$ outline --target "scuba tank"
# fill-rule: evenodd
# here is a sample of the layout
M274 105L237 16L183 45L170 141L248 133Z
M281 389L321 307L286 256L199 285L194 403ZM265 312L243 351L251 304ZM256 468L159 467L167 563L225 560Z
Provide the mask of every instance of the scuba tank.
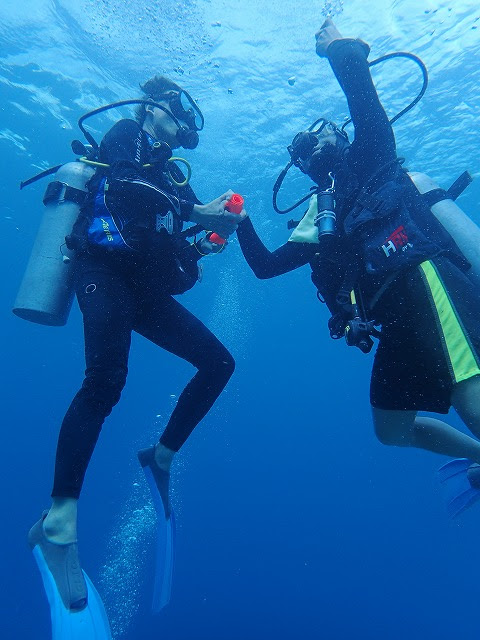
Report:
M431 194L432 198L431 210L433 214L452 238L466 259L472 265L467 275L480 287L480 228L454 201L471 179L468 174L463 174L447 191L443 191L430 177L423 173L417 172L408 172L410 177L419 192L427 197Z
M44 198L45 211L35 241L30 258L13 307L13 313L19 317L36 323L53 326L61 326L66 324L73 299L73 264L71 260L73 253L65 246L65 236L70 234L86 195L86 183L94 173L94 169L81 162L69 162L59 168L55 175L55 180L48 185Z

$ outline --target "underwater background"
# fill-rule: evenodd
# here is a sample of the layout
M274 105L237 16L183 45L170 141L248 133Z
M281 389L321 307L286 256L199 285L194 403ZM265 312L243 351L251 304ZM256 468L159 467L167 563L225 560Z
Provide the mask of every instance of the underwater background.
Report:
M476 506L454 521L448 519L435 472L445 459L426 452L386 448L374 439L367 392L372 357L328 338L326 308L317 301L307 267L269 282L257 281L244 262L235 238L224 253L204 259L204 280L180 299L230 348L238 367L225 392L180 452L173 471L173 503L177 517L177 556L171 604L156 617L150 615L154 528L154 513L135 451L155 441L192 372L190 366L135 335L132 346L129 377L123 396L105 425L87 474L80 506L79 534L81 562L103 597L116 640L215 640L317 638L388 640L473 637L479 635L480 507ZM57 434L64 413L81 382L84 367L81 317L76 304L65 328L44 327L19 320L10 312L38 227L47 179L19 192L20 181L49 166L72 160L70 141L81 137L75 123L84 112L111 101L138 97L138 84L156 73L166 74L197 98L207 121L197 150L182 153L193 165L192 185L200 199L208 202L230 188L246 196L246 207L263 239L271 250L287 240L286 220L304 210L282 217L272 212L272 184L289 157L285 149L294 135L322 115L341 123L347 114L346 103L327 62L316 57L314 35L329 12L344 37L361 37L372 46L371 59L398 49L418 54L429 68L429 89L420 104L395 124L399 152L410 169L427 173L446 189L465 168L478 178L457 201L479 224L480 12L477 0L372 0L316 1L212 0L129 2L125 0L2 0L0 11L0 106L2 313L2 525L0 531L0 638L22 640L50 638L49 612L40 577L26 542L27 531L49 502ZM372 70L383 103L391 117L409 103L421 87L421 71L409 60L392 60ZM308 180L292 170L278 199L282 207L309 191ZM115 111L90 121L97 140L125 111Z

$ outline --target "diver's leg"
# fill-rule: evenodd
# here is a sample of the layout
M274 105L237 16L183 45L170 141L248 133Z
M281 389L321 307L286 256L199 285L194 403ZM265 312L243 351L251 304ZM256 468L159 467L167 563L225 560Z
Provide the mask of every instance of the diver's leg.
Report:
M451 397L452 405L456 410L458 414L465 424L472 432L476 436L480 439L480 376L477 375L461 382L456 384ZM477 466L480 462L478 458L471 455L461 456L466 457L478 464L469 466L467 475L473 487L480 489L480 467Z
M135 325L134 329L152 342L189 362L197 368L197 372L180 395L175 408L159 441L155 446L138 452L139 461L144 469L148 468L147 479L154 482L162 501L164 514L168 520L171 513L169 497L170 469L175 453L179 450L195 427L210 409L227 383L234 370L234 360L227 350L211 332L192 314L173 298L164 294L159 294L154 299L151 295L142 307L142 312Z
M462 420L465 424L472 432L476 437L480 438L480 376L475 376L456 384L453 390L451 398L452 405L455 409Z
M403 446L405 447L412 446L412 432L417 412L413 411L389 410L380 409L372 406L372 415L375 433L378 440L383 444L393 446Z
M77 503L86 470L104 421L118 401L126 380L128 356L135 306L132 292L125 285L122 278L109 270L97 269L93 266L82 270L78 279L77 294L84 321L86 369L84 382L72 402L64 418L59 436L56 457L54 484L52 492L53 504L44 522L45 533L51 542L68 543L76 540L76 525Z
M372 406L373 421L377 438L384 444L402 447L414 447L453 457L464 457L480 464L480 443L476 440L438 419L423 416L418 417L415 411L384 410Z
M235 363L229 352L206 326L171 296L164 296L150 302L150 308L144 311L140 322L136 323L135 330L159 346L189 362L197 368L197 372L187 385L181 394L174 410L156 448L156 462L168 471L172 457L172 452L177 452L187 439L190 434L211 408L230 378L234 370Z

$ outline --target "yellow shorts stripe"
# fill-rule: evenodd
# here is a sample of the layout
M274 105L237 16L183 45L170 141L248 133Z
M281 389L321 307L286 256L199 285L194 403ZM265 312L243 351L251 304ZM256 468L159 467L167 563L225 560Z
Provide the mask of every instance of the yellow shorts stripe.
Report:
M460 323L455 309L434 264L430 260L418 265L424 276L424 281L430 292L431 297L438 320L439 328L443 334L443 339L450 362L450 367L456 383L480 374L480 368L463 329Z

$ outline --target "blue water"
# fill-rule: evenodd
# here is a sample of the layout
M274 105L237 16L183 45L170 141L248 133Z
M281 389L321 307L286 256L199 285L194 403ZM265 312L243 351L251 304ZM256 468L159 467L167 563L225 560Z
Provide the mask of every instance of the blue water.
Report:
M137 337L133 341L129 379L121 401L107 421L88 472L80 507L81 560L103 597L118 640L344 639L417 640L478 636L479 509L473 509L455 522L448 521L434 472L444 459L424 452L387 449L375 441L369 416L368 383L371 358L328 339L326 310L318 303L306 268L269 282L257 281L246 266L234 239L223 254L205 259L205 279L181 300L223 339L237 361L237 372L218 402L181 451L173 475L173 498L178 524L177 561L171 605L156 618L149 616L149 566L153 559L153 511L134 452L156 439L191 372L190 366ZM143 4L112 0L3 0L0 12L0 77L2 94L0 131L2 274L2 418L1 638L20 640L49 638L49 614L38 573L26 543L26 531L48 504L57 434L61 419L83 376L82 318L75 307L66 328L47 328L17 319L10 311L38 226L46 182L18 191L19 181L48 166L68 161L79 115L106 102L137 96L137 85L155 73L165 73L185 86L199 101L207 122L197 151L184 153L193 163L193 186L201 199L209 201L230 187L246 196L246 205L262 238L271 249L287 240L286 219L272 213L271 190L275 177L287 160L286 144L320 114L342 122L347 106L326 62L314 56L314 34L330 8L342 33L369 41L374 57L400 48L420 55L430 70L430 87L422 103L396 125L397 143L410 168L427 173L446 188L464 169L479 174L478 120L480 116L479 9L475 0L390 0L274 3L250 0L153 0ZM379 92L391 116L408 103L420 87L419 72L410 62L396 61L374 69ZM458 202L478 223L480 188L478 179ZM285 203L303 194L309 183L292 175L282 195ZM122 112L95 121L96 135L100 137Z

